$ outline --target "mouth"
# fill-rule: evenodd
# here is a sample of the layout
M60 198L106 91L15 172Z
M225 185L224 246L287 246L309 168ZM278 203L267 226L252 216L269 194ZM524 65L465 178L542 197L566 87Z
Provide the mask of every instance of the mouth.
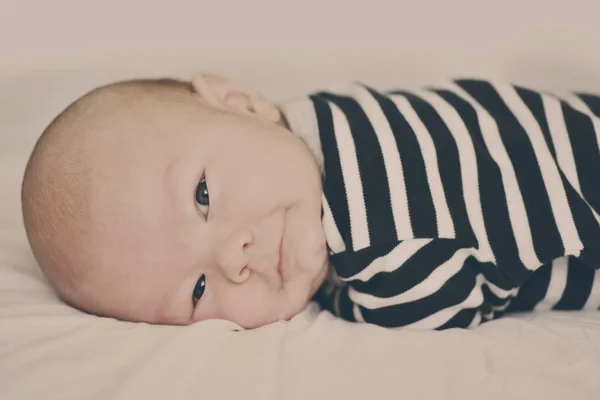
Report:
M285 269L283 247L283 239L282 237L279 247L279 260L277 265L277 269L279 274L282 281L285 281Z

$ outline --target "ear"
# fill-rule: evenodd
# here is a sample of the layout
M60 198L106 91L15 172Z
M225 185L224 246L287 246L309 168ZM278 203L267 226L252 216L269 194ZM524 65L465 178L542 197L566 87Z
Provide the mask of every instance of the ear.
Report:
M192 84L195 91L200 97L212 106L219 109L245 115L251 114L259 118L278 123L281 118L281 113L277 106L257 93L246 89L231 81L219 75L210 73L197 73L192 79Z

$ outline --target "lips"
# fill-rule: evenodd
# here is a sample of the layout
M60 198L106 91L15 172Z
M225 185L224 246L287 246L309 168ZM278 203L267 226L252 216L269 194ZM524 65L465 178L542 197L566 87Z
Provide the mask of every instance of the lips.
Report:
M277 265L277 269L282 281L286 280L285 279L285 267L284 262L283 243L283 237L282 239L279 246L279 260Z

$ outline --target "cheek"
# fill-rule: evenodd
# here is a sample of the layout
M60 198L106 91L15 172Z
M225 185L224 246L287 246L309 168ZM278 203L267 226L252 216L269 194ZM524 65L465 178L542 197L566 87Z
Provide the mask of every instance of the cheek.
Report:
M206 303L199 307L194 318L195 322L208 319L222 319L232 321L246 329L259 327L269 323L277 321L283 305L281 296L272 292L258 281L252 282L246 282L245 284L235 285L225 283L216 287L213 284L213 293Z

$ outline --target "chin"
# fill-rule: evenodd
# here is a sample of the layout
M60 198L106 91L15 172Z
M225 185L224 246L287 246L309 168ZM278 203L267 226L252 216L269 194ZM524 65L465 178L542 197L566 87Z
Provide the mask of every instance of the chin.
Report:
M299 314L307 307L308 301L304 302L299 302L297 306L292 305L282 312L276 315L272 315L268 317L259 319L245 321L242 323L238 322L238 325L245 329L254 329L259 328L263 326L283 320L287 321L291 319L295 316Z
M314 293L309 292L307 297L300 299L296 304L292 305L286 310L281 319L285 320L289 320L304 311L311 300Z

